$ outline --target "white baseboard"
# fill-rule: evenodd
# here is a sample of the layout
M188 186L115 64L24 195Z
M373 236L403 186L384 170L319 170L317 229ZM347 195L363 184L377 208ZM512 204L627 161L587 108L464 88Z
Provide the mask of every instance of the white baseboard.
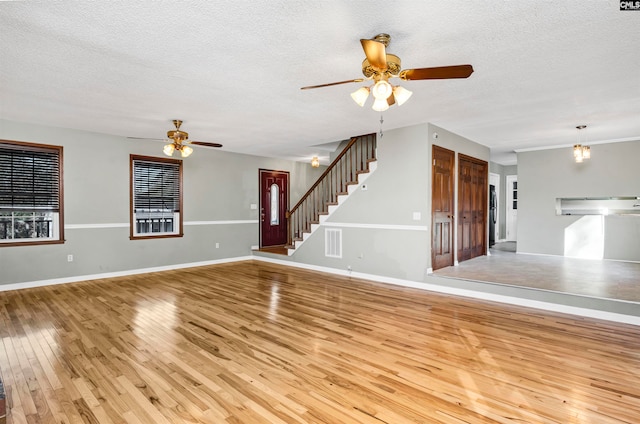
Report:
M250 260L263 261L288 266L377 282L391 284L447 294L508 304L561 313L640 326L640 317L590 309L520 298L427 283L337 269L260 256L243 256L237 257L206 261L113 272L19 283L0 285L0 292L5 291L31 288L84 281L164 271Z
M300 268L378 282L391 284L442 293L502 303L548 311L616 322L640 326L640 317L590 309L570 306L515 297L457 288L433 284L362 273L319 266L256 256L252 259Z
M195 267L227 263L253 259L252 255L243 257L227 258L223 259L171 265L156 267L129 270L87 275L60 278L19 283L0 285L0 292L5 291L39 287L85 281L125 276L148 273Z

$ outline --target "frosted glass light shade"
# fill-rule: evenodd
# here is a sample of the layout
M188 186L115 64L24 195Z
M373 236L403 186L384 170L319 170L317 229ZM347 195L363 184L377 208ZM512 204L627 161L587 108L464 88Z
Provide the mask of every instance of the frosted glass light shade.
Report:
M370 91L368 87L362 87L357 90L351 94L352 99L360 106L363 107L369 95Z
M172 156L175 150L175 145L172 143L164 146L163 151L164 154L168 156Z
M184 159L185 158L191 155L193 151L194 150L190 147L185 145L183 145L181 149L181 155Z
M313 157L311 161L311 166L314 168L318 168L320 164L319 159L318 157Z
M392 87L387 81L381 80L374 85L372 92L373 96L378 100L386 100L392 93Z
M386 99L376 99L372 105L372 109L379 112L385 111L389 109L389 105Z
M404 88L400 86L395 86L393 90L394 97L398 106L402 105L411 97L412 93L411 91Z

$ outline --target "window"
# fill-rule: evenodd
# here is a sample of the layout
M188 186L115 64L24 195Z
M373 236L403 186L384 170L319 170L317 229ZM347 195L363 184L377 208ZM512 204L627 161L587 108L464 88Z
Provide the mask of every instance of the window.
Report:
M64 241L63 231L62 182L62 147L10 141L0 140L0 246L6 246L60 243Z
M155 237L179 237L183 236L182 225L182 160L170 159L131 155L130 159L131 187L131 214L130 235L131 239Z

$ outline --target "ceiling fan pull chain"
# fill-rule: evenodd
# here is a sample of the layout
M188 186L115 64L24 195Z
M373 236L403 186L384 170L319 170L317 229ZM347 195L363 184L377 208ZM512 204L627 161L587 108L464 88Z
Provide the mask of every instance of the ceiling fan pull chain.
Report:
M382 125L384 121L383 119L383 115L381 113L380 120L380 138L384 137L383 136L383 134Z

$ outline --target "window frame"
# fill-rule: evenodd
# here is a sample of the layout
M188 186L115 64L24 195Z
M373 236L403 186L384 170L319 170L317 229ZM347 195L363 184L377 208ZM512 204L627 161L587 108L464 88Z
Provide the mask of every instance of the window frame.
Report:
M130 173L129 177L130 197L130 240L138 240L183 237L183 217L184 213L183 208L183 161L178 159L147 156L142 155L130 154ZM178 186L179 191L178 200L178 220L176 232L140 233L136 233L136 216L134 204L135 196L134 165L136 161L163 163L164 164L173 164L178 165L178 177L179 181Z
M57 180L58 192L58 211L50 211L55 215L52 221L54 225L53 233L51 238L36 238L8 239L0 242L0 247L7 247L28 246L41 245L62 244L65 242L64 231L64 198L63 157L63 147L61 146L19 141L0 139L0 145L8 145L13 146L17 150L23 150L35 152L40 152L53 153L57 155L58 167L58 176ZM28 212L37 213L35 209Z

